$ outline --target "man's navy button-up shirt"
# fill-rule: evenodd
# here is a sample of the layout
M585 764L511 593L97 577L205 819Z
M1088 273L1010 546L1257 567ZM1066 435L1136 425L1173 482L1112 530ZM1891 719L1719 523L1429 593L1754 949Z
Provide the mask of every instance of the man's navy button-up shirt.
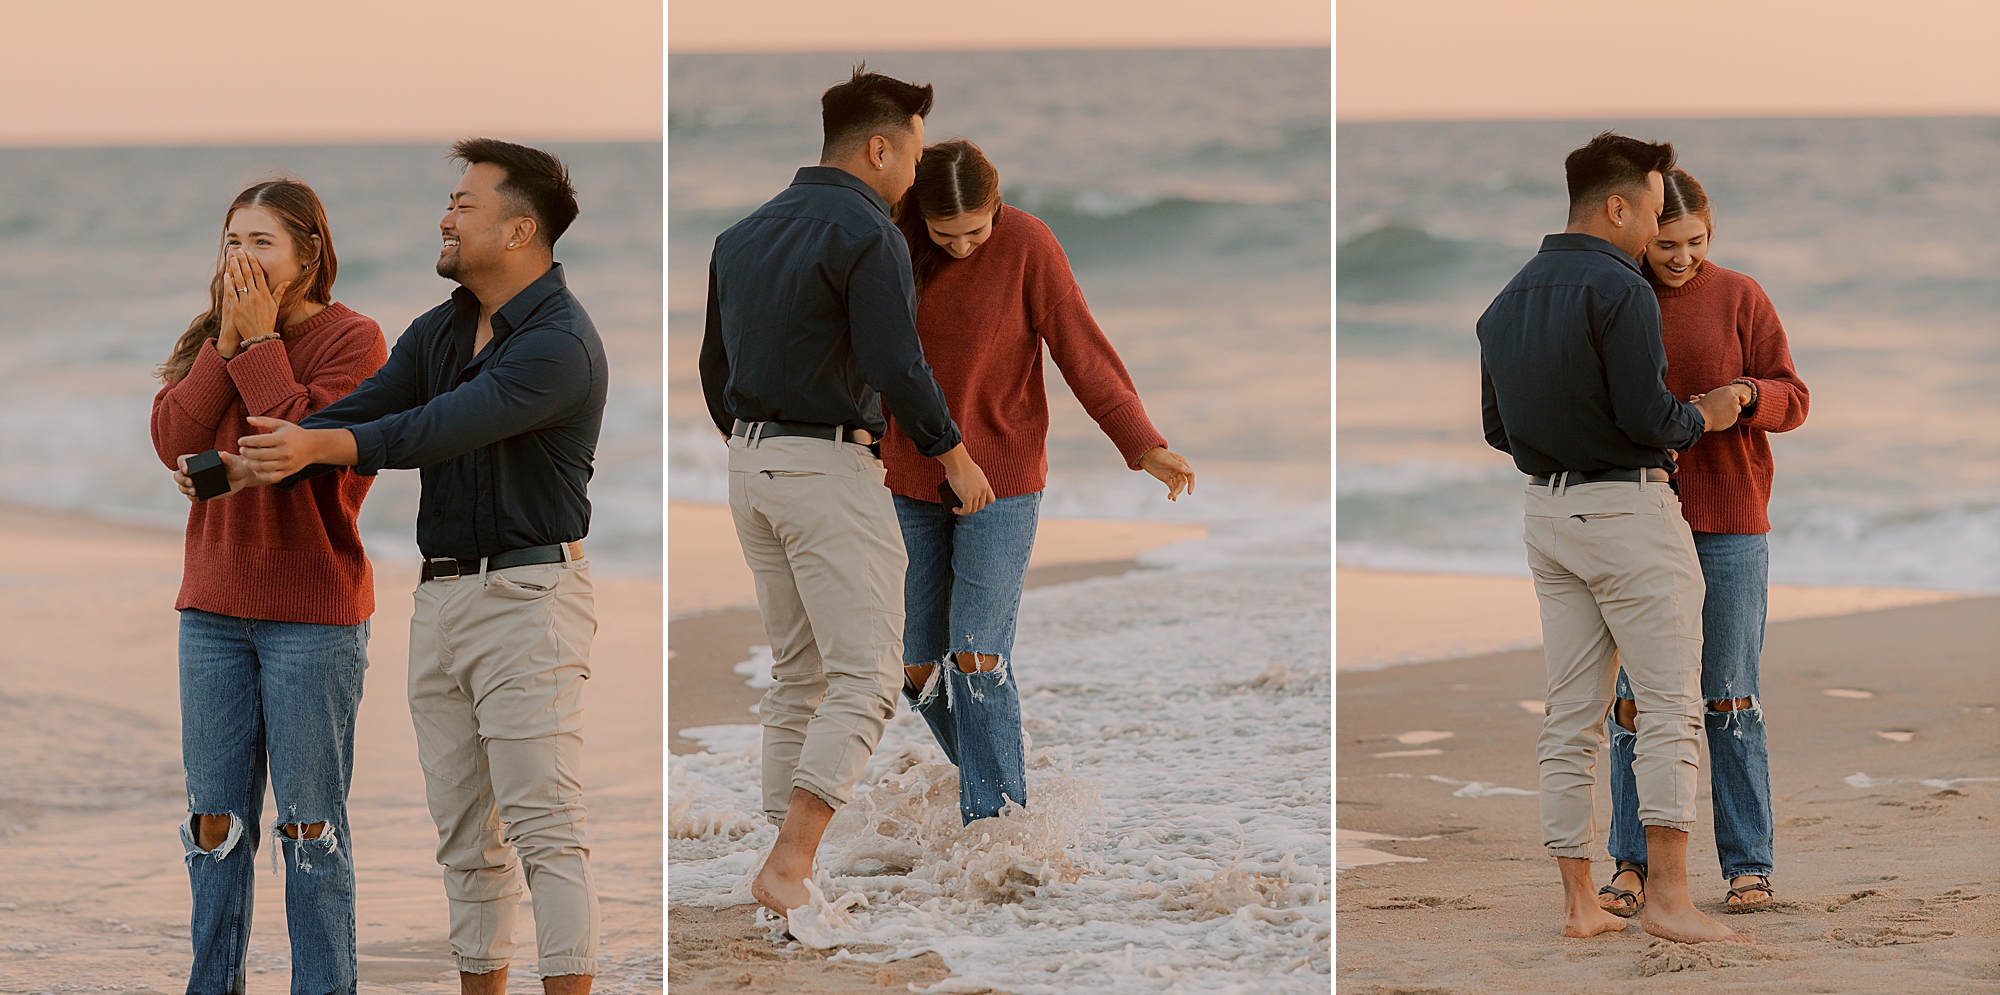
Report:
M492 338L476 356L473 351L481 302L461 286L447 302L417 318L395 344L384 366L353 392L299 423L308 429L347 428L357 441L357 472L370 476L382 469L421 469L422 491L417 523L417 544L425 557L479 558L513 550L583 539L589 531L587 488L607 394L608 374L601 341L588 315L568 289L559 263L503 305L491 318ZM287 480L286 485L332 467L314 466Z
M1478 320L1485 437L1492 446L1513 456L1520 471L1531 474L1612 469L1675 468L1668 450L1685 451L1703 436L1706 420L1693 405L1676 399L1664 386L1666 363L1658 300L1635 260L1607 240L1580 232L1546 235L1538 254L1514 277Z
M699 364L705 396L714 424L727 433L736 421L785 421L864 428L880 438L886 429L882 400L923 455L935 457L959 445L961 437L924 356L914 324L915 291L909 249L882 196L845 170L814 165L799 169L791 186L717 238L710 266L706 324Z

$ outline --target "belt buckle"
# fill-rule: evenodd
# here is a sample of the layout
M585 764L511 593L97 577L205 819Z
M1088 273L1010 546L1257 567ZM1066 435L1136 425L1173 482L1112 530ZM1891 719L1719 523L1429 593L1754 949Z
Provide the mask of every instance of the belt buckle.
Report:
M461 574L457 559L452 557L433 557L425 561L430 570L432 580L447 580L460 578ZM449 570L449 573L441 572L440 565Z

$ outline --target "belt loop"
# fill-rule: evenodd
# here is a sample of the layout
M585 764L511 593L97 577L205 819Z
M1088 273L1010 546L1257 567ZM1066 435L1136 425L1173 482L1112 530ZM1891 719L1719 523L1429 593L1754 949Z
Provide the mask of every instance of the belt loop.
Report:
M1569 471L1565 470L1560 472L1559 496L1566 496L1567 488L1569 484Z
M846 427L843 423L835 426L835 433L833 437L834 447L837 451L840 449L844 440Z
M479 561L480 565L479 572L482 586L486 585L487 579L488 565L489 557L482 556Z
M761 439L766 422L759 421L751 423L747 433L747 442L750 448L760 448Z

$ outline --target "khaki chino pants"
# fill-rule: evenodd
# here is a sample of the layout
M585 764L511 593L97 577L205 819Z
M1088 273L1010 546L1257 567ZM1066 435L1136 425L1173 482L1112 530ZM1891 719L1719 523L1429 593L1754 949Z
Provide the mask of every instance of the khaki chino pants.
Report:
M1525 499L1526 544L1540 605L1548 673L1544 727L1538 743L1541 815L1546 848L1556 857L1588 857L1594 835L1592 795L1595 760L1605 744L1604 729L1621 661L1637 702L1635 775L1641 824L1688 831L1695 821L1701 700L1699 687L1704 584L1690 530L1681 513L1679 499L1665 482L1601 482L1557 487L1530 486Z
M411 627L409 697L429 806L439 833L438 850L450 912L450 938L459 971L484 974L509 966L524 865L534 910L540 976L595 974L599 912L589 867L581 779L582 687L590 673L589 652L596 630L591 578L585 561L515 567L420 583Z
M773 824L783 823L794 787L808 790L836 809L852 799L855 784L895 709L895 696L902 684L903 586L907 557L882 463L860 445L791 436L750 441L732 436L729 467L730 504L745 558L755 577L760 609L774 659L773 681L761 702L764 811Z

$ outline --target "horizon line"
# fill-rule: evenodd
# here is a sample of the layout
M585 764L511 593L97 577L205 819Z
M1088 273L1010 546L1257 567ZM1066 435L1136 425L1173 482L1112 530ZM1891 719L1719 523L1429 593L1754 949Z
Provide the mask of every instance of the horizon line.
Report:
M368 145L401 146L437 144L445 148L469 135L462 133L447 137L440 135L418 137L400 134L347 137L318 135L312 137L251 139L243 136L211 136L90 138L85 136L20 137L0 135L0 151L70 149L245 148L305 148ZM583 144L664 144L663 131L649 137L621 136L529 136L518 139L518 143L530 145Z
M901 45L859 45L847 48L812 47L808 48L667 48L667 58L677 55L835 55L850 54L858 49L886 54L913 54L1082 52L1105 51L1242 51L1284 49L1297 50L1325 49L1331 52L1332 44L1330 40L1322 42L1277 41L1224 44L1093 43L1034 46L972 44L952 47L909 47Z
M1903 109L1857 108L1813 109L1801 108L1743 109L1661 113L1657 108L1638 111L1599 110L1571 112L1476 115L1353 115L1336 112L1335 124L1448 123L1478 123L1501 122L1528 123L1615 120L1645 121L1730 120L1849 120L1935 118L1959 118L1976 119L2000 117L2000 105L1985 109L1945 108Z

